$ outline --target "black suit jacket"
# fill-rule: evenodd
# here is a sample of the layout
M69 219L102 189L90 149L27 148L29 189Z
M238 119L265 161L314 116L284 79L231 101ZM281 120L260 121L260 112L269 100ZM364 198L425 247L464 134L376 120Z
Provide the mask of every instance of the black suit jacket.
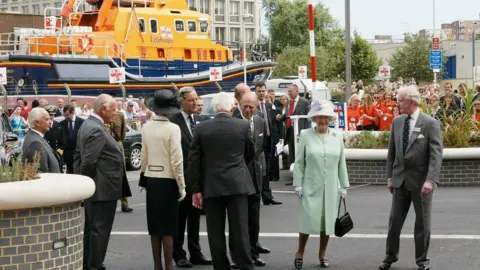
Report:
M254 159L254 145L250 136L251 131L249 125L246 121L231 117L226 113L219 113L211 120L205 121L196 125L195 130L195 134L189 152L187 185L192 193L202 192L205 199L231 195L254 194L255 190L247 165Z
M181 131L181 140L182 150L184 162L183 162L185 178L189 177L188 176L187 174L188 162L188 152L193 138L189 129L181 112L171 115L170 119L169 120L173 123L179 126L179 127ZM205 120L206 119L202 116L194 115L194 122L199 123Z
M83 119L77 116L75 118L73 137L70 137L69 132L69 123L67 119L64 120L60 122L60 126L62 127L62 131L64 132L66 140L66 142L64 154L64 162L69 165L73 165L73 159L76 147L77 141L77 137L78 131L83 123L85 123Z
M279 114L277 108L274 109L272 104L266 101L265 105L267 112L267 118L264 118L260 105L258 107L258 112L257 114L262 117L265 121L268 121L268 123L270 131L270 140L267 140L268 144L265 144L265 148L266 150L270 150L274 149L274 147L278 142L280 138L280 131L281 133L280 123L277 119L276 121L276 115ZM280 113L281 115L281 110Z
M62 127L61 126L59 122L53 121L52 127L50 128L48 132L45 133L45 138L49 144L51 148L55 151L59 149L61 149L63 153L66 145L66 139L65 134Z

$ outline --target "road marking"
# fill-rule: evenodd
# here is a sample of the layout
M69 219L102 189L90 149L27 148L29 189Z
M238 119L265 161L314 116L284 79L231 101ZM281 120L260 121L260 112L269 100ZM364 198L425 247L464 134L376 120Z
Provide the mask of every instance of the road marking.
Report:
M431 239L448 240L480 240L480 235L464 235L442 234L436 235L431 235ZM387 234L347 234L341 238L366 239L386 239ZM298 238L298 233L260 233L259 237L274 238ZM143 231L130 231L132 232L124 231L113 231L110 235L123 236L147 236L149 232ZM413 239L413 234L402 234L400 238L405 239ZM200 236L207 236L207 232L200 232ZM318 238L320 235L310 235L310 237ZM224 233L228 236L228 232Z

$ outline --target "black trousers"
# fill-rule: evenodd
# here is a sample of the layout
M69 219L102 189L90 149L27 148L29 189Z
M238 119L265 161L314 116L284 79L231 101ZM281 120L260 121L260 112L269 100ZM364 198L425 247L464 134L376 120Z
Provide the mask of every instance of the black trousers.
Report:
M253 260L259 259L259 254L257 246L259 238L260 226L260 194L248 195L248 228L250 244L251 255ZM234 248L233 238L229 236L229 247L232 260L236 262L235 256L233 252ZM230 230L229 235L233 234Z
M85 223L83 240L84 248L83 269L88 270L94 270L101 269L105 258L112 229L117 205L117 200L111 201L93 201L90 199L84 200L85 218Z
M294 131L293 127L289 128L288 127L286 134L286 141L287 139L289 153L288 158L289 163L292 164L295 162L295 146L294 142L295 140Z
M192 198L191 194L187 194L184 200L179 203L178 224L177 236L174 240L174 248L173 257L176 262L183 258L186 258L186 253L183 248L185 236L185 230L187 227L188 251L189 249L190 258L197 258L202 256L201 249L199 241L200 219L200 210L196 208L192 205Z
M214 270L221 270L230 269L230 263L227 254L227 250L225 232L225 222L226 216L228 213L228 222L230 233L229 238L232 238L233 252L236 262L240 269L245 270L255 269L251 257L251 247L249 238L248 221L248 195L232 195L226 196L204 199L204 207L206 215L208 238L213 261L213 266Z
M272 193L272 191L270 187L271 173L271 161L270 163L271 155L271 151L267 149L264 153L266 162L266 174L267 175L263 176L262 183L262 188L261 197L263 202L266 203L271 201L274 199Z

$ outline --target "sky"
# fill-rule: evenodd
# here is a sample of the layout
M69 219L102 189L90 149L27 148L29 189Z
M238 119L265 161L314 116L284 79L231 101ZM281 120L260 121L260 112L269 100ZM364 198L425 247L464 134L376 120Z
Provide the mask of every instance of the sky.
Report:
M373 39L375 35L390 35L402 37L404 32L412 32L416 33L422 29L433 29L433 2L435 1L436 9L436 26L438 30L442 23L450 23L457 20L478 20L480 11L480 0L350 0L351 6L351 28L352 32L356 29L364 39ZM345 0L317 0L325 5L329 9L332 16L344 27L345 23Z

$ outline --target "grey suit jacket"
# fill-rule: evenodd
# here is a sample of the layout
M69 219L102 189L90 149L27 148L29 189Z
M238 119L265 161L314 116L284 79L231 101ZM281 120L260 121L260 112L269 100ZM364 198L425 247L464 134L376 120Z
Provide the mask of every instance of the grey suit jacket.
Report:
M399 188L405 181L405 187L409 190L420 190L426 180L432 181L438 185L443 155L443 139L442 132L439 121L421 112L420 112L413 131L410 137L405 157L403 155L403 131L405 123L406 115L402 115L393 119L390 135L387 162L387 179L392 177L392 187Z
M97 118L90 116L81 126L77 135L77 144L74 159L74 173L88 176L94 180L96 187L95 192L90 199L94 201L111 201L120 199L122 196L123 165L124 167L123 156L120 147L111 135L107 131L104 124Z
M59 157L55 153L55 152L50 146L44 138L34 131L29 131L26 136L24 140L22 148L23 154L22 162L28 162L30 163L34 161L34 156L37 151L40 155L40 162L39 171L45 173L61 173L59 163Z
M202 122L196 125L194 134L189 152L188 159L187 186L192 193L202 192L205 199L232 195L253 194L256 192L247 165L254 159L254 146L251 138L250 126L246 121L231 117L225 113L219 113L213 119Z
M295 107L294 111L292 115L308 115L310 108L310 102L304 98L300 97ZM312 127L311 121L308 118L298 119L299 131L299 132L304 129L307 129ZM289 117L289 113L290 109L291 101L290 101L287 106L285 112L285 113L280 120L286 122Z

